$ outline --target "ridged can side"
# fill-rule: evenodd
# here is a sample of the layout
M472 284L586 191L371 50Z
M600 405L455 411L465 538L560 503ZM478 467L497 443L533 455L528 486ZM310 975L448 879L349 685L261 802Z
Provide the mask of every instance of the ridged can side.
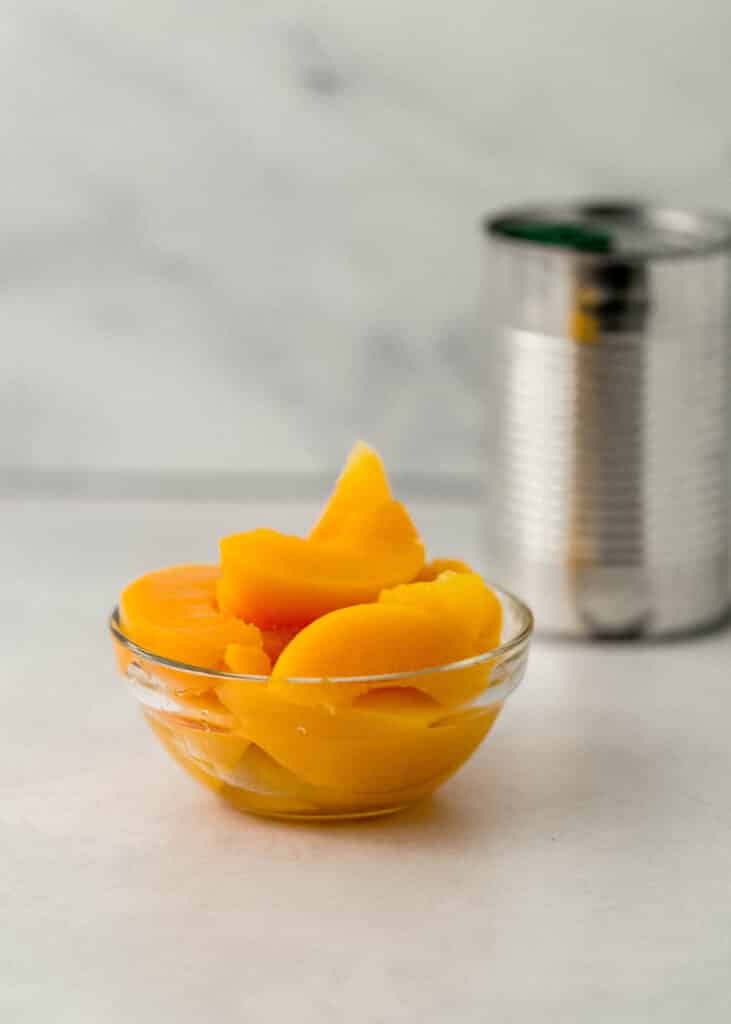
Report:
M486 363L484 461L486 566L491 576L525 597L533 605L539 630L578 636L657 636L698 629L722 619L729 604L729 442L731 437L728 228L715 218L716 234L699 218L698 233L672 251L587 253L508 239L490 232L482 341ZM626 207L651 218L655 212Z

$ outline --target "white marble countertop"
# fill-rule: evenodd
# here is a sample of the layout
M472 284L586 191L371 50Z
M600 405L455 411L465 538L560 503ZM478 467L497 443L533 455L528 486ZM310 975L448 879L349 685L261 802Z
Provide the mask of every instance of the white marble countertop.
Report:
M726 632L683 643L638 647L535 643L528 674L484 748L432 802L390 819L333 827L283 825L236 814L187 779L155 745L115 672L103 621L122 583L152 565L214 557L216 536L263 522L297 530L313 511L304 505L7 501L2 502L0 592L3 633L0 691L0 1015L3 1022L190 1024L206 1021L385 1022L647 1022L728 1021L731 1010L731 671L731 635ZM415 515L434 552L477 559L477 516L471 506L419 504Z

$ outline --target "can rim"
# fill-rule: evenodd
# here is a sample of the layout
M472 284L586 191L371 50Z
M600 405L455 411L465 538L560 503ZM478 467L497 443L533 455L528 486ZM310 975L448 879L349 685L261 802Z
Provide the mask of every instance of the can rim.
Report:
M631 200L597 198L572 202L544 202L528 203L503 209L484 217L481 222L484 233L501 244L562 256L580 257L585 260L608 262L618 260L629 262L649 259L662 260L703 256L731 249L731 217L724 213L661 205ZM652 244L630 250L593 251L506 233L507 222L534 222L541 224L569 221L594 227L598 220L644 225L686 238L686 242L671 246Z

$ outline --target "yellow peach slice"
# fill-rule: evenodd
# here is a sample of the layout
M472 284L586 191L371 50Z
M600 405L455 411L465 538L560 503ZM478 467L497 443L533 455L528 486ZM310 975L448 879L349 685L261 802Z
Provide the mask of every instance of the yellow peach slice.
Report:
M233 674L260 676L268 676L271 671L271 660L263 648L259 646L236 644L231 644L226 647L224 654L224 661L225 669Z
M384 590L379 597L379 603L419 608L450 623L452 629L461 635L464 645L462 657L468 657L482 652L498 645L501 631L502 609L499 601L494 593L477 574L471 572L459 573L444 570L435 580L411 583Z
M456 636L460 636L461 654L456 660L467 659L491 650L500 644L502 609L498 598L477 574L447 571L441 573L434 581L413 583L386 590L379 596L379 603L392 607L397 605L419 608L432 615L441 622L450 624ZM414 684L441 702L450 706L461 706L477 698L488 686L492 665L487 661L469 667L454 669L419 680Z
M428 725L442 717L446 713L443 705L415 686L391 686L386 685L375 687L354 699L351 706L356 710L368 712L372 714L394 716L416 723Z
M216 590L221 611L265 628L304 625L337 608L374 600L382 588L415 578L423 563L423 546L403 506L392 500L368 517L353 516L338 543L321 543L264 529L231 536L221 541L222 574Z
M236 715L238 731L304 783L318 787L327 787L341 794L387 794L413 787L428 788L457 769L479 744L497 716L499 707L474 709L437 719L428 725L414 717L334 706L296 705L265 689L257 693L241 688L235 680L221 682L217 688L218 697Z
M443 665L464 656L464 639L449 621L442 621L419 608L395 604L372 603L343 608L321 617L299 632L279 658L270 683L270 689L294 703L333 705L347 704L370 688L363 682L327 682L335 678L401 673ZM323 681L310 683L292 683L287 680L304 677Z
M347 520L353 513L380 505L390 500L392 496L385 468L379 454L363 442L358 442L351 451L344 469L328 502L319 520L309 535L311 540L322 542L337 540Z
M257 628L219 610L216 600L216 586L219 575L218 567L203 565L182 565L150 572L128 585L123 592L120 601L120 624L125 635L136 644L159 656L205 669L222 669L224 652L229 643L261 647L261 638ZM204 685L192 675L189 680L190 688ZM181 687L187 688L181 674Z

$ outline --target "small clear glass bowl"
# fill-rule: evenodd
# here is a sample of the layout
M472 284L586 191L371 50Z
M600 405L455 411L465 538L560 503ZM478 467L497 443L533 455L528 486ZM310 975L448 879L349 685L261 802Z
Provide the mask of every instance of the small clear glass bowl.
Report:
M494 586L503 611L503 639L501 646L468 659L428 669L368 677L281 680L207 670L163 658L134 644L121 630L117 608L109 621L118 663L148 723L165 749L189 774L240 810L276 818L318 820L366 817L395 812L430 794L462 765L485 739L508 697L524 676L533 624L533 614L521 600Z

